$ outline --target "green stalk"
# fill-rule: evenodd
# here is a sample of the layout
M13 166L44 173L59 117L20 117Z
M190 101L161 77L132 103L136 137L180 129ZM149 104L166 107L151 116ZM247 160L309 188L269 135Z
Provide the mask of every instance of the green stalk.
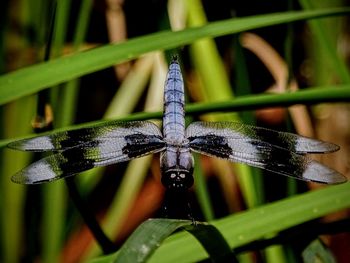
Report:
M299 104L312 105L322 103L350 102L350 85L330 85L326 86L313 87L295 92L279 94L263 94L242 96L234 99L220 102L207 102L188 104L186 107L186 115L194 115L210 113L213 114L219 112L227 112L259 109L269 107L286 107ZM140 112L113 119L113 121L134 121L154 119L162 119L162 111L155 111L153 112ZM103 125L111 121L112 119L107 120L101 120L89 122L81 124L73 125L55 130L50 132L42 133L47 135L55 132L83 128L96 125ZM29 135L8 139L0 140L0 148L5 146L9 143L16 140L27 138L35 136L35 134L27 134Z
M288 92L280 94L263 94L242 96L232 99L219 102L205 103L197 103L186 106L186 112L190 114L207 113L215 111L219 112L236 111L259 109L269 107L280 107L278 106L286 107L299 104L309 105L327 102L350 102L350 85L329 85L327 86L311 87L307 89L294 92Z
M81 45L82 45L85 40L86 33L88 28L92 6L93 2L89 0L82 0L81 3L77 24L74 35L73 44L73 51L77 51Z
M195 186L195 190L198 201L202 211L204 215L205 221L209 221L214 220L215 216L214 214L213 207L209 194L203 173L202 168L203 167L199 164L200 162L200 158L198 158L198 154L194 154L195 166L193 176L194 176Z
M233 49L234 47L235 61L235 84L234 82L237 97L244 95L252 94L251 88L250 77L248 73L248 69L246 63L244 51L239 41L239 35L235 35L233 40L234 44ZM263 178L261 170L254 168L250 168L251 176L253 181L252 186L254 186L256 198L257 205L263 204L264 200L264 189ZM239 114L240 118L241 116L241 121L248 124L255 125L256 122L254 113L251 111L244 111Z
M285 254L284 253L283 246L281 245L274 245L269 247L264 250L266 258L266 261L269 263L287 263L287 259Z
M43 187L43 211L42 226L43 230L42 241L42 258L43 262L58 262L63 240L64 227L67 192L63 181L59 181L54 183L45 185ZM52 56L57 57L60 55L64 47L70 7L70 1L66 0L61 1L57 1L54 31L52 46ZM63 112L67 107L59 107L61 106L56 99L56 103L53 103L54 109L60 108L54 112ZM63 119L59 117L55 124L58 127L62 126ZM52 90L52 91L58 92L57 88ZM57 93L55 97L57 98Z
M77 103L78 99L79 85L79 79L75 79L68 82L62 90L60 96L60 103L56 118L57 118L57 124L59 127L66 126L73 123L76 111ZM84 0L81 4L80 10L74 36L73 43L73 48L72 53L76 52L83 43L87 30L89 22L90 14L92 6L92 1L88 0Z
M46 200L45 204L43 220L44 220L43 226L44 230L43 257L43 262L58 262L63 240L65 213L67 196L68 196L65 185L63 181L59 181L45 186L44 195ZM63 127L72 123L75 115L77 102L79 80L71 80L62 90L59 99L60 103L56 103L57 113L55 125L58 127ZM58 1L55 31L54 46L57 57L62 51L65 43L65 39L70 8L70 1ZM92 1L84 0L81 5L78 21L73 42L73 51L76 51L83 42L85 37L90 15L90 11L92 6Z
M64 229L64 224L67 195L65 186L63 181L57 181L57 182L45 185L43 188L43 196L44 200L43 207L42 230L42 262L59 262L59 258L62 245Z
M1 181L0 179L1 205L2 213L0 213L1 252L1 262L20 262L21 253L23 245L22 240L24 231L23 227L25 194L26 192L26 187L17 185L12 182L9 178L29 163L31 155L7 149L2 152ZM7 105L3 108L4 114L3 122L7 124L3 126L4 131L3 132L6 137L28 133L31 127L27 124L31 122L33 111L29 110L34 108L34 100L32 96Z

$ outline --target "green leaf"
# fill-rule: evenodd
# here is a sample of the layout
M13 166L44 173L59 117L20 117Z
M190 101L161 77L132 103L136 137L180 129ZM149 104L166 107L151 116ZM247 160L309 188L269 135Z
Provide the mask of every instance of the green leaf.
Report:
M139 226L128 239L117 253L91 261L92 263L115 262L145 262L154 252L167 237L177 230L184 229L191 233L203 246L207 251L213 262L227 262L228 259L232 259L232 255L231 250L219 231L213 226L203 223L199 223L194 226L192 221L185 220L163 219L149 219Z
M231 215L219 220L211 222L221 232L231 248L235 248L266 236L269 236L287 228L318 218L330 213L346 208L350 207L350 183L327 187L321 190L312 191L307 193L292 197L233 215ZM185 233L178 233L168 238L150 259L150 262L196 262L205 259L207 256L203 251L197 242L193 242L193 238L189 235Z
M169 220L155 219L153 220L148 220L138 227L130 237L124 244L120 250L114 262L145 262L150 256L160 245L162 241L170 235L176 230L182 227L187 226L192 224L192 221L182 220Z
M331 8L323 10L317 10L290 12L267 14L249 17L230 19L211 23L207 25L175 32L166 31L135 38L119 44L110 44L84 52L80 52L73 55L63 57L46 62L33 65L7 74L0 77L0 105L23 96L34 93L46 88L105 68L137 57L148 52L161 49L169 49L188 44L198 39L206 37L216 37L240 32L257 28L295 21L333 15L342 15L350 12L350 8Z
M0 220L1 224L0 228L1 258L1 262L20 262L21 255L17 252L23 248L23 234L25 231L23 221L26 217L23 208L25 203L26 191L26 187L14 184L10 180L10 176L25 166L30 162L32 156L31 154L14 151L5 150L0 152L1 156L0 175L1 173L0 184L0 190L1 194L0 201L0 205L3 212L0 215ZM2 111L3 117L3 123L7 124L2 126L2 133L6 136L12 136L30 132L27 123L31 121L31 112L27 110L35 105L35 101L33 97L27 97L5 106ZM18 116L17 122L13 122L14 116Z
M267 107L290 106L297 104L304 104L309 105L324 102L346 102L350 101L350 85L338 85L333 86L311 88L291 93L275 94L270 94L250 95L238 97L234 99L220 102L201 103L189 104L186 107L186 115L199 114L218 112L225 112L234 111L249 110ZM162 112L144 112L131 114L117 119L119 121L131 121L153 119L160 119L162 116ZM105 125L112 120L100 120L71 126L44 133L41 135L47 135L55 132L82 128L97 125ZM0 140L0 148L15 140L22 139L23 138L19 138ZM34 136L36 135L34 134L24 137L26 138Z
M288 92L280 94L267 94L269 93L254 95L249 95L237 97L235 99L218 102L204 103L199 103L188 105L185 110L187 114L209 113L221 111L239 111L250 110L269 107L278 107L280 106L285 107L300 104L308 105L320 103L333 102L350 102L350 85L335 85L333 86L328 86L313 88L313 87L295 92Z
M185 226L184 229L186 230L196 237L196 238L206 250L212 262L232 262L232 263L237 261L229 246L226 241L216 227L212 225L199 223L197 225Z

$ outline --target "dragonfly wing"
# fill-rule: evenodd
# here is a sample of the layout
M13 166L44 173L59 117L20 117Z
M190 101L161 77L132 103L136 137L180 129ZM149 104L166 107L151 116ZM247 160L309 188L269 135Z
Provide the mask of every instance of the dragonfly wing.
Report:
M232 140L246 140L255 142L262 141L272 145L278 147L300 154L309 153L330 153L339 150L339 146L332 143L322 141L286 132L281 132L269 129L233 122L194 122L189 125L186 131L186 137L201 136L210 134L214 134L219 136L223 136Z
M10 178L13 182L21 184L34 184L51 181L70 176L75 174L92 168L96 166L93 160L87 158L87 156L84 156L84 151L80 148L75 148L68 150L48 156L33 163L15 174Z
M103 166L115 163L126 161L149 154L161 151L165 148L165 144L159 130L151 133L149 129L144 130L142 133L140 129L135 131L134 129L126 130L115 129L115 126L109 135L100 135L90 141L86 141L73 147L69 147L62 151L53 154L33 163L13 176L12 180L17 183L28 184L33 184L55 180L73 175L80 172L99 166Z
M207 155L226 159L230 161L242 163L267 170L275 173L307 181L311 181L330 184L337 183L341 183L346 181L345 177L339 173L315 161L304 155L293 152L286 147L282 148L280 145L276 146L266 141L261 141L256 138L243 135L223 126L224 123L203 123L199 122L190 125L186 130L191 150Z
M53 133L55 134L46 135L15 141L9 144L8 147L17 150L37 152L54 151L61 151L80 146L81 147L85 144L95 140L106 138L118 138L135 133L140 133L146 135L153 135L162 136L162 135L159 129L154 123L146 121L122 122L113 121L105 124L92 127Z

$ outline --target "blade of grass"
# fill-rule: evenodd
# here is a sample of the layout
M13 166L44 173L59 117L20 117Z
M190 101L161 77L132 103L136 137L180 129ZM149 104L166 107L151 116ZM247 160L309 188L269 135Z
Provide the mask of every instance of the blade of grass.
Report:
M202 27L192 28L181 31L175 32L166 31L136 38L130 40L119 44L110 44L87 51L41 63L9 73L0 77L0 105L15 99L75 78L134 58L144 53L159 49L168 49L187 44L204 37L214 37L241 32L246 30L306 19L314 18L333 15L342 15L350 12L350 8L343 7L324 10L318 10L294 12L278 13L235 19L230 19L218 22L214 22Z
M79 12L78 19L74 35L73 44L73 51L74 51L78 50L80 46L81 46L85 39L87 30L89 25L91 10L92 10L93 2L92 2L88 0L85 0L81 1L81 4Z
M218 112L225 112L247 110L251 110L268 107L285 107L300 104L310 105L327 102L350 102L350 85L329 85L331 86L310 87L309 89L301 90L295 92L280 94L264 94L243 96L230 100L219 102L211 102L187 104L186 109L186 115L194 115ZM162 116L162 112L145 112L135 113L113 120L114 121L130 121L154 119L160 119ZM104 125L112 120L99 120L97 121L89 122L58 129L50 132L43 133L42 136L56 132L82 128L98 125ZM0 148L5 146L12 141L36 136L36 134L28 134L30 135L14 138L0 140Z
M208 254L209 257L213 263L226 263L224 262L238 263L238 262L234 254L231 250L228 244L218 229L212 225L206 224L197 223L197 225L189 225L184 227L184 229L192 234L201 244Z
M189 114L202 114L216 111L220 112L250 110L268 107L280 107L278 106L286 107L298 104L302 104L309 105L327 102L350 102L350 85L331 85L329 86L311 88L294 92L279 94L266 94L252 95L237 97L232 100L228 100L220 102L204 103L197 103L188 105L185 111Z
M193 235L201 244L208 254L213 262L236 262L227 243L223 238L221 234L214 226L202 223L197 223L197 225L193 225L192 221L168 219L149 219L139 226L124 244L118 252L111 256L102 257L89 262L93 263L114 262L146 262L148 258L152 255L165 239L177 230L184 229Z
M143 93L150 76L153 63L154 63L154 54L149 54L137 61L119 88L116 94L110 104L104 116L106 118L110 118L127 114L133 111L136 105L139 101L142 94ZM133 95L131 97L130 95L131 90Z
M27 165L31 157L31 155L6 149L2 152L1 181L0 179L1 205L2 213L0 214L1 234L1 260L4 262L20 262L21 255L18 251L22 251L22 236L25 231L23 228L23 224L24 212L23 208L25 200L26 187L19 186L11 182L10 177L12 175ZM5 126L3 132L5 136L12 136L18 134L23 134L29 132L30 126L28 123L30 123L34 109L34 97L28 97L7 105L3 110Z
M66 202L67 192L63 181L59 181L52 184L47 184L43 186L43 209L42 226L43 230L42 235L42 258L43 262L58 262L63 240L64 226L66 210ZM58 57L63 48L65 41L70 9L70 1L65 0L63 1L57 1L57 5L55 19L53 39L51 47L46 47L52 49L51 53L53 57ZM55 123L58 127L62 127L62 119L59 118ZM55 112L61 112L67 110L66 106L62 108ZM57 91L57 88L50 90L53 91ZM56 103L57 107L61 103Z
M235 80L234 87L237 97L244 95L252 94L251 88L250 79L246 62L245 55L243 48L239 40L239 35L235 35L233 38L233 44L235 67L235 73L234 71ZM258 205L264 203L264 190L263 179L262 174L260 169L253 168L249 169L252 174L253 185L255 190L256 200L258 203ZM255 125L256 122L254 113L250 111L244 111L239 114L241 121L248 124Z
M88 262L93 263L116 262L143 262L147 260L152 252L159 247L160 243L167 237L171 234L178 229L193 223L187 220L161 219L149 219L137 228L129 238L118 252L107 256L97 258Z
M313 191L295 196L256 208L212 222L213 225L217 227L231 247L234 248L285 229L339 210L350 207L350 183L327 187L320 190ZM206 258L207 256L202 250L198 243L192 241L192 239L187 233L179 233L168 238L164 243L155 253L148 262L197 262ZM177 253L172 252L177 251Z
M59 262L59 257L62 245L63 240L65 211L66 207L66 200L67 196L64 181L58 181L53 183L45 185L43 188L43 195L44 201L43 205L42 232L42 253L41 253L43 262Z
M271 263L286 263L288 262L285 254L284 253L283 246L281 245L274 245L269 247L264 250L264 254L266 258L266 262Z
M62 88L60 98L59 109L56 115L56 123L59 127L66 126L72 123L74 120L77 104L79 88L79 79L75 79L70 81ZM77 24L75 30L73 41L73 52L76 52L83 43L87 30L89 22L92 5L92 1L86 0L81 2L81 6L79 12ZM64 18L68 21L67 17Z
M174 232L178 229L192 224L192 221L180 220L158 219L149 219L139 226L125 243L116 256L114 260L112 258L112 262L145 262L151 255L159 246L163 240Z

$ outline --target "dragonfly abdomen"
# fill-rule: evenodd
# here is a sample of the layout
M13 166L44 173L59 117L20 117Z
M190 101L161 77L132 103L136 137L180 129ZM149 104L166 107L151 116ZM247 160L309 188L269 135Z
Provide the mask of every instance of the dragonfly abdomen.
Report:
M164 98L164 107L163 126L163 130L164 138L168 141L175 143L180 143L184 140L185 136L185 115L184 106L185 102L184 95L184 88L182 76L180 67L177 61L173 60L170 66L165 85Z

